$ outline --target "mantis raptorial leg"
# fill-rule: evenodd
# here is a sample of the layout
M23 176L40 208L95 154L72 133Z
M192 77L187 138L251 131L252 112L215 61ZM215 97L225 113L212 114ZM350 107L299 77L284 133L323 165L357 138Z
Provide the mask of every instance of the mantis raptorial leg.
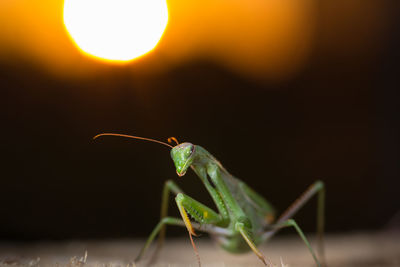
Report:
M194 229L204 232L221 235L222 234L228 234L231 232L215 226L221 219L221 216L214 211L203 204L182 193L177 193L175 200L178 206L179 210L186 212L191 215L194 220L201 224L192 224L187 216L181 216L184 218L181 219L169 217L165 217L168 205L168 197L171 190L173 193L182 191L174 182L170 181L165 184L163 192L161 220L154 229L150 235L143 248L136 259L137 261L141 259L155 237L159 234L161 235L165 228L166 225L171 225L184 226L189 230L189 234L194 235ZM194 249L196 249L194 245L193 243Z

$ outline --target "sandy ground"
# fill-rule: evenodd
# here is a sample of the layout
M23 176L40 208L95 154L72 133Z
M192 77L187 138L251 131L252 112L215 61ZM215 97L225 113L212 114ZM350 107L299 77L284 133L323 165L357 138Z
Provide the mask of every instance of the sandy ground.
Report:
M143 244L143 240L108 240L106 241L74 241L51 243L47 242L23 244L0 243L0 266L111 266L137 267L146 266L146 259L135 264L133 260ZM400 233L385 234L381 233L355 233L357 234L330 235L326 236L326 250L328 266L332 267L336 266L375 267L381 266L386 267L400 266ZM308 266L315 266L307 249L297 235L287 237L276 237L266 244L261 246L261 250L277 266L282 266L281 259L285 267ZM201 259L202 267L221 267L230 266L234 267L249 266L264 266L253 253L238 255L230 254L216 247L206 236L195 239ZM197 266L197 261L188 238L168 239L156 262L150 266L166 267Z

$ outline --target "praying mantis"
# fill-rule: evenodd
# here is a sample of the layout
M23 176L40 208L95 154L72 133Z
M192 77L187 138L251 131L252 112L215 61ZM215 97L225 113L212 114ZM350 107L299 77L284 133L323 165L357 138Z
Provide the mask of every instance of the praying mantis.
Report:
M170 153L175 166L177 175L182 178L190 167L200 179L210 195L218 211L216 211L197 201L184 193L182 189L172 180L166 180L162 194L161 213L161 218L159 222L151 233L136 259L138 262L146 252L156 236L159 235L158 248L162 246L165 236L167 225L172 225L185 227L189 234L190 240L197 258L198 265L201 266L199 254L192 237L197 235L195 231L209 233L219 246L232 253L240 253L252 250L265 266L272 267L272 263L257 247L268 240L282 228L293 227L307 247L317 266L321 267L325 265L323 241L324 221L325 189L323 181L317 181L310 186L289 208L276 218L276 212L271 204L241 180L231 175L218 160L202 147L188 142L180 143L173 137L169 138L167 143L153 139L122 134L108 133L97 134L93 139L103 136L118 136L154 142L167 146L172 149ZM317 214L318 257L301 229L293 218L294 214L315 195L318 195ZM182 218L168 217L168 211L169 197L171 193L175 195L175 200ZM176 143L175 147L171 145L172 141Z

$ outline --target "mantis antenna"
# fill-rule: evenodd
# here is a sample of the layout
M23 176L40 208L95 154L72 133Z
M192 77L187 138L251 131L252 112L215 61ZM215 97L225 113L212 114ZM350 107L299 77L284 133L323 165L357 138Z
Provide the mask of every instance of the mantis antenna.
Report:
M164 142L153 139L141 137L128 135L123 134L109 133L102 133L93 137L93 140L97 139L98 137L105 136L115 136L129 138L143 140L147 141L152 142L158 143L169 147L172 148L173 148L173 146ZM174 141L177 140L173 137L172 137Z

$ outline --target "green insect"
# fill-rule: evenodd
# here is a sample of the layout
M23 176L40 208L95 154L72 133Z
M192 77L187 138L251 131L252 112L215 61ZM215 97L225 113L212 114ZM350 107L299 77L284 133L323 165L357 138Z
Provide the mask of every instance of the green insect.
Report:
M200 267L201 266L199 254L193 240L192 236L196 236L195 230L208 233L224 249L233 253L241 253L252 250L266 266L273 266L270 260L256 247L270 238L279 230L286 227L293 227L307 246L317 266L322 267L324 262L323 240L325 191L323 182L318 181L313 184L283 213L277 219L275 216L276 212L270 203L252 189L244 182L233 176L224 168L220 162L207 151L203 147L186 142L179 144L175 138L169 138L168 142L175 141L177 145L175 146L153 139L120 134L104 133L95 136L94 139L106 135L126 137L160 143L171 148L171 154L178 176L184 176L189 168L193 170L205 186L216 206L217 212L185 194L175 182L171 180L166 181L163 190L161 208L161 219L152 232L136 260L140 260L156 236L159 235L158 249L162 246L165 237L166 225L173 225L186 227ZM298 225L292 218L297 211L316 194L318 194L317 219L318 247L319 256L318 258L303 232ZM169 196L171 192L175 195L175 200L182 218L167 217ZM189 219L191 215L193 222Z

